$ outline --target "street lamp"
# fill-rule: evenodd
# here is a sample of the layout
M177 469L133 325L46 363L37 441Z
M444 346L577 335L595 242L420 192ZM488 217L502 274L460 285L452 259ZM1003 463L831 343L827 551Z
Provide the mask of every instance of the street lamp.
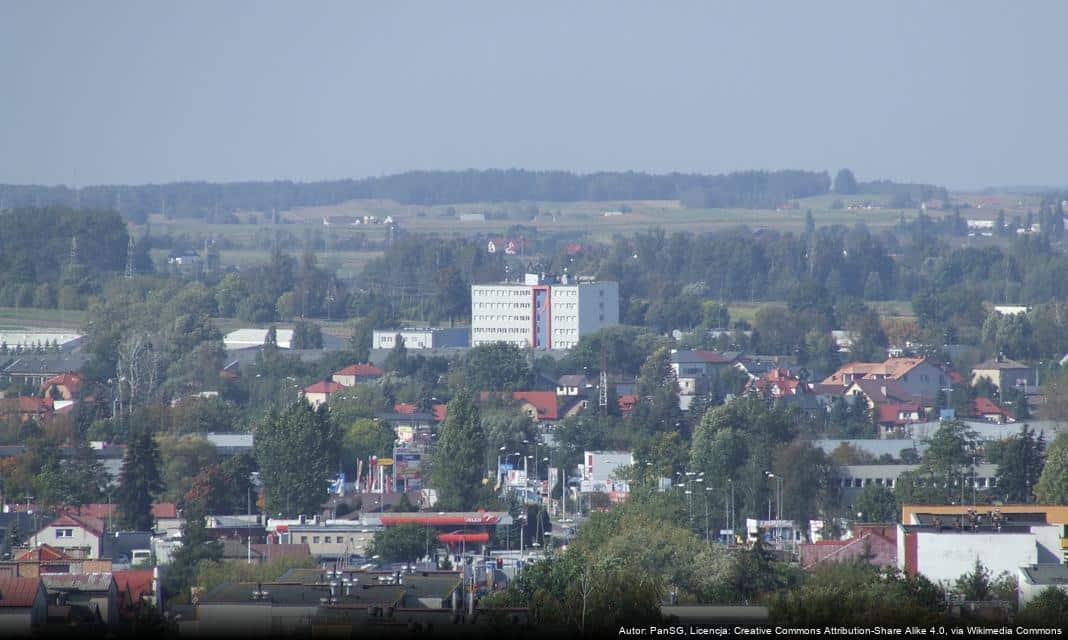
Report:
M766 476L771 479L775 479L777 486L777 519L781 520L782 492L783 480L781 476L777 476L776 474L769 471L765 471Z

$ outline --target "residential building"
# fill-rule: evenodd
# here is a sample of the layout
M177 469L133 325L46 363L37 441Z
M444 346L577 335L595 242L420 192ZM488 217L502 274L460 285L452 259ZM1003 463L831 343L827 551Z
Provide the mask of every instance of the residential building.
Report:
M933 400L941 390L950 386L950 378L948 373L923 358L897 357L888 359L880 363L853 362L845 365L823 380L823 384L848 386L854 382L862 380L892 380L912 399Z
M303 524L282 525L278 528L279 542L285 545L306 545L309 554L319 559L346 559L351 555L364 556L378 528L372 528L358 521L329 520L324 522L307 521Z
M671 353L671 366L677 378L680 390L680 396L689 396L707 393L724 369L739 362L741 356L740 352L718 352L702 350L676 350Z
M1020 362L998 356L973 366L971 384L976 384L982 378L987 378L997 387L999 391L1011 388L1024 389L1035 385L1035 370Z
M409 350L419 350L449 348L464 348L470 346L470 327L458 327L454 328L417 328L377 329L372 332L372 349L391 349L395 347L397 335L403 339L405 348Z
M46 590L40 577L33 578L10 576L0 576L0 637L22 637L29 636L40 630L46 624L48 603Z
M301 397L305 398L314 408L318 408L319 406L328 402L331 395L340 391L344 388L341 384L332 381L324 380L304 387L301 391Z
M371 364L365 363L357 363L346 367L333 373L331 377L332 381L345 387L353 387L365 383L376 380L382 376L383 372L377 367Z
M747 384L747 389L751 392L776 398L805 394L810 392L809 386L799 375L787 368L777 367L771 369L756 379L750 379Z
M618 284L614 282L579 281L573 284L566 275L560 281L528 273L524 284L504 283L488 285L471 285L471 345L476 346L498 342L507 342L525 349L553 350L570 349L582 337L606 327L617 325L619 320Z
M82 378L80 374L68 372L47 379L41 386L41 393L42 397L53 399L57 403L63 401L73 401L79 398L82 385Z
M989 422L998 423L1015 422L1015 419L1011 413L989 398L981 396L974 399L972 410L974 415L983 419Z
M70 514L64 514L34 534L32 546L44 544L68 552L76 552L82 557L91 559L101 557L102 549L102 540L105 530L104 523L99 519L89 516L81 516Z
M482 391L479 397L480 403L485 403L492 398L499 399L510 399L518 403L521 409L535 422L554 421L559 419L559 414L556 393L551 391L532 391L494 392Z
M560 376L556 383L556 395L562 397L577 397L586 395L591 393L595 390L594 386L585 375L580 374L576 375L569 374Z

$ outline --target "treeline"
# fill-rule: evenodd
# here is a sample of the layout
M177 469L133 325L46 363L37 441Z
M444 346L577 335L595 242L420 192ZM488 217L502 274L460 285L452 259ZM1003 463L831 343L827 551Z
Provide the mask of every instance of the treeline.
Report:
M582 175L564 171L511 170L418 171L383 177L301 183L289 181L216 183L192 182L130 186L91 186L75 190L66 186L0 185L0 208L55 206L116 209L127 219L140 222L150 213L162 212L169 217L210 217L223 221L235 210L257 210L265 212L303 206L331 205L354 199L389 199L403 204L430 205L482 202L655 200L680 199L686 206L709 207L761 207L778 205L790 199L823 194L831 187L827 172L789 171L749 171L720 175L680 174L654 175L636 172L604 172Z
M0 213L0 306L26 306L73 309L84 308L87 296L99 292L104 275L122 272L125 268L129 238L125 224L117 212L102 210L75 211L61 207L22 208ZM144 243L135 246L135 264L142 272L152 269Z

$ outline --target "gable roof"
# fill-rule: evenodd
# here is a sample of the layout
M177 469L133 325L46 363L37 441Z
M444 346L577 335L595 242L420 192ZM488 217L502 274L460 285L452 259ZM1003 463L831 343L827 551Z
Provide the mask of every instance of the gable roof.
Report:
M323 394L330 394L335 393L343 389L344 387L338 383L324 380L324 381L317 382L303 388L303 393L308 394L312 393Z
M989 398L980 396L973 401L973 408L977 414L982 415L994 414L1011 417L1011 413L1006 410Z
M855 380L846 390L857 388L874 403L897 402L910 402L916 398L907 392L899 383L892 379L866 379Z
M42 391L50 385L65 386L75 395L79 392L82 384L82 378L79 374L71 372L65 372L45 380L41 387Z
M16 562L50 562L54 561L71 560L70 556L61 550L46 544L41 544L37 548L26 550L15 557Z
M132 607L141 602L143 596L153 593L153 569L148 569L136 570L114 571L113 575L123 606ZM129 593L129 600L125 599Z
M484 402L492 396L509 396L514 400L534 406L539 420L554 420L558 419L557 397L554 391L516 391L509 394L505 392L494 392L482 391L480 395L480 402Z
M105 528L103 522L96 518L89 516L79 516L68 513L65 513L45 527L64 527L81 528L97 537L103 536Z
M886 376L896 379L900 378L916 367L925 363L927 358L903 357L890 358L883 362L883 368Z
M366 363L358 363L345 367L332 375L339 376L378 377L384 373L377 367L372 364Z
M32 607L41 589L42 581L40 577L32 578L26 577L0 576L0 608L27 608Z
M887 402L877 403L878 422L882 424L890 423L903 424L917 421L906 419L900 419L898 415L902 412L917 412L921 410L919 402L907 402L901 403Z
M432 406L432 410L433 416L435 421L441 422L445 420L447 408L447 404L438 403Z
M556 382L557 386L562 387L582 387L588 384L588 378L582 374L567 374L559 377Z
M395 413L404 414L414 414L417 410L417 405L410 403L396 403L393 408Z

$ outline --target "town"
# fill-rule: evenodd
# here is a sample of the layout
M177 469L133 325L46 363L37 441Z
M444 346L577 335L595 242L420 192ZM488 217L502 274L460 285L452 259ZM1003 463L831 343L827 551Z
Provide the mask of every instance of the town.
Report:
M1068 625L1068 194L1064 181L1061 88L1025 84L1055 75L1061 6L958 7L764 8L736 5L493 7L344 3L316 8L240 4L122 7L107 1L91 7L5 6L0 26L0 62L12 99L0 103L0 284L0 637L168 637L481 636L1060 635Z

